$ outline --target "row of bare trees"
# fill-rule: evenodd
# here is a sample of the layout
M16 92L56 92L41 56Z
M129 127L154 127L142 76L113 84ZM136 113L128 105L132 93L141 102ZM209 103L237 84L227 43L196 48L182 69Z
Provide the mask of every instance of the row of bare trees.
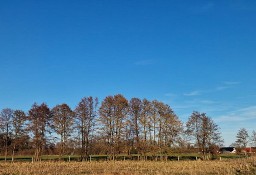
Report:
M108 154L113 160L117 154L123 153L128 154L134 153L144 155L148 153L154 154L167 153L172 148L183 147L187 147L191 142L204 153L213 145L217 146L222 143L218 126L205 113L193 112L188 121L185 127L170 107L162 102L156 100L150 101L146 99L133 98L128 101L121 93L113 96L108 96L101 102L100 106L97 98L89 97L83 97L74 110L64 103L56 106L51 109L44 103L40 104L33 104L30 110L26 113L21 110L12 110L8 108L2 110L0 116L0 146L2 154L6 156L11 153L13 158L16 152L21 154L25 150L34 152L34 160L39 161L42 154L46 154L46 150L52 154L59 154L60 158L66 154L81 154L81 160L88 160L89 154Z
M101 124L100 130L102 135L105 139L105 144L108 149L108 153L112 155L118 154L125 150L129 151L131 147L137 152L144 154L150 151L152 152L158 150L156 151L162 152L162 150L172 146L175 146L180 143L181 139L181 135L183 131L182 123L181 122L169 106L161 102L155 100L151 102L145 99L141 100L137 98L132 98L129 102L121 95L116 95L105 98L99 110L99 120Z

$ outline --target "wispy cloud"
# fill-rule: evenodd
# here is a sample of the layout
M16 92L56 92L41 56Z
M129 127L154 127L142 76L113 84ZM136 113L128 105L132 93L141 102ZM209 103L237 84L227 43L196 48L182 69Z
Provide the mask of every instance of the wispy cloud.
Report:
M155 62L151 59L147 59L143 60L140 60L135 62L134 64L138 66L143 66L155 64L153 63Z
M223 82L224 84L229 85L236 85L241 83L242 82L234 81L227 81Z
M200 111L208 113L213 116L220 116L220 114L224 114L228 112L229 111L235 111L233 110L237 109L237 105L232 103L216 101L211 99L207 99L195 98L197 99L193 99L184 101L180 101L176 99L174 100L172 104L173 108L179 112L183 113L185 111Z
M230 112L225 115L221 116L217 118L216 119L217 122L220 122L233 121L231 122L238 121L236 122L241 121L245 121L252 120L256 119L256 106L251 106L249 107L243 108L233 111Z
M215 87L207 89L203 90L204 89L199 90L195 90L188 93L184 93L183 95L186 96L197 96L210 93L213 93L217 91L220 91L232 88L240 84L242 82L234 81L225 81L221 83L220 84L220 85L214 88Z
M213 2L209 2L205 4L204 3L201 7L200 5L200 10L203 12L207 11L213 8L215 5Z
M194 13L204 13L209 11L215 7L215 3L213 2L206 2L206 3L195 5L194 6L190 8Z
M254 11L256 8L256 2L254 1L245 1L239 0L241 1L230 1L229 6L232 9L240 11Z
M212 100L200 100L199 102L202 104L213 104L218 103Z
M229 86L219 86L215 88L217 89L215 90L219 91L224 90L230 88Z
M184 96L197 96L201 95L201 92L199 91L191 91L193 92L185 93L184 92Z
M216 87L216 90L219 91L231 88L241 83L242 82L234 81L227 81L223 82L221 86Z
M164 95L164 96L171 97L176 97L177 95L173 93L167 93L165 94Z

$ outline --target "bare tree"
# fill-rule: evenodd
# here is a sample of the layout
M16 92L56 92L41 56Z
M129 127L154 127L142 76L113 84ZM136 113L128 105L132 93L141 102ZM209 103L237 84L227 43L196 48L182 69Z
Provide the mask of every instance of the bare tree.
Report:
M113 159L115 159L115 155L120 152L121 143L123 139L125 136L124 129L125 131L125 123L128 111L128 101L121 95L119 94L114 96L109 96L104 99L99 110L100 115L99 119L103 127L102 130L106 135L106 139L108 143L111 154Z
M77 127L80 135L81 135L81 161L88 160L90 148L92 147L93 132L95 128L94 129L97 113L98 100L97 98L89 97L85 97L83 98L82 98L75 110L75 114L77 123Z
M252 132L251 138L250 136L251 145L255 147L256 145L256 132L254 129Z
M248 132L245 128L241 128L238 132L236 136L237 140L236 139L236 144L241 147L245 148L247 145L249 141L249 136Z
M142 101L140 99L136 98L132 98L129 103L129 107L130 121L130 130L132 137L132 146L137 150L138 150L140 143L140 126L139 122L141 117L142 109Z
M29 122L30 122L27 129L32 132L33 138L32 142L35 150L34 157L34 161L38 161L41 159L41 155L44 147L46 144L47 139L46 135L50 130L51 123L50 125L51 118L50 111L50 110L46 104L44 103L43 102L40 106L35 103L34 103L29 111Z
M27 138L26 125L27 117L24 111L20 110L15 110L13 114L13 118L12 122L13 126L13 135L12 152L12 160L13 162L14 158L15 151L20 144L24 144L24 142Z
M149 125L150 121L149 121L151 114L152 116L151 111L151 102L146 99L143 99L142 104L142 111L141 116L139 122L140 120L140 124L142 128L143 139L144 143L146 143L148 139L149 131L150 133L150 127Z
M114 121L114 100L113 96L107 96L102 102L100 107L99 110L100 117L99 115L99 120L102 126L101 130L102 132L102 134L106 141L108 150L106 151L112 155L114 155L114 126L115 128Z
M159 118L159 123L160 121L159 127L159 131L158 136L159 134L159 139L160 145L169 146L167 147L173 146L179 142L181 138L181 135L183 131L182 123L178 118L177 116L169 106L161 102L156 101L155 104L157 111L160 117Z
M206 157L207 149L214 145L221 145L223 142L222 138L221 138L218 125L214 123L212 119L207 116L206 115L205 113L193 112L188 121L186 124L187 129L186 132L189 135L193 138L194 138L199 149L199 151L202 151L204 158Z
M159 125L161 125L160 120L160 118L157 107L158 105L158 101L154 100L153 102L152 100L150 107L151 115L149 116L150 120L150 124L152 125L153 137L152 141L153 140L152 142L151 140L151 144L156 145L157 143L157 130L159 129L161 130Z
M12 128L13 112L13 110L9 108L6 108L2 110L0 116L0 121L1 121L0 125L2 132L3 130L4 136L4 148L5 152L4 150L5 162L7 159L8 149L11 144L11 140L10 136Z
M74 118L74 114L73 112L67 104L62 104L54 107L51 112L52 112L52 119L55 132L59 135L60 135L60 150L59 154L61 158L65 153L66 148L66 144L73 130Z
M150 146L150 151L153 152L151 153L156 152L161 154L165 152L173 146L177 145L181 138L181 134L183 130L182 124L181 122L170 107L169 105L165 104L162 102L156 100L152 100L150 109L151 107L150 114L151 114L149 117L151 122L153 134L153 141Z

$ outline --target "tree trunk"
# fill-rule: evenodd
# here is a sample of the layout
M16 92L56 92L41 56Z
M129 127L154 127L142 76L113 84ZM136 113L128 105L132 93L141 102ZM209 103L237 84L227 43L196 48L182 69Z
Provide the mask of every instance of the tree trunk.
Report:
M14 144L12 152L12 162L14 162L14 156L15 152L16 144Z

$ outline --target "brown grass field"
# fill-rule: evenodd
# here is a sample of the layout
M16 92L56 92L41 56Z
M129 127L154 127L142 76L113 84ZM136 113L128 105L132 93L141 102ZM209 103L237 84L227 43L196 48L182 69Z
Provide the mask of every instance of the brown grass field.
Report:
M51 161L28 163L30 162L17 162L13 163L7 162L0 162L0 175L94 175L98 174L103 175L161 175L173 174L178 175L203 175L212 174L210 175L219 174L223 175L250 174L256 174L256 157L249 157L251 158L236 159L232 159L209 161L141 161L104 161L82 162L49 162Z

